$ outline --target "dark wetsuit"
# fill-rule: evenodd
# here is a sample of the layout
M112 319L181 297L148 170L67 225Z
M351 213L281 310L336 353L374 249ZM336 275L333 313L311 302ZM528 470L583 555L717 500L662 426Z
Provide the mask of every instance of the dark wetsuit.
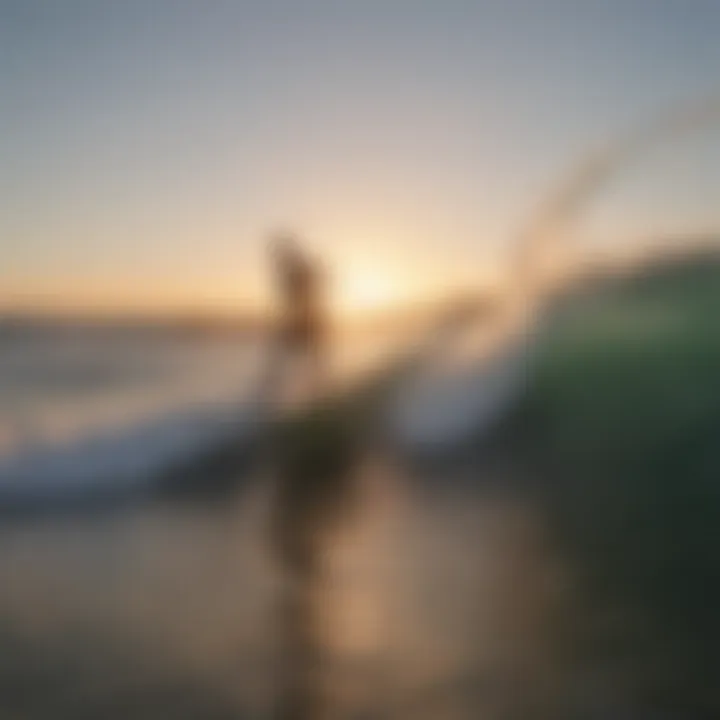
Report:
M262 385L264 395L268 398L282 396L283 389L299 380L305 388L317 393L324 387L327 374L326 332L320 273L317 267L291 245L281 245L274 249L273 263L279 312L278 322L274 333L264 381Z
M322 338L322 329L321 304L319 288L319 272L306 259L294 254L282 258L278 268L280 291L283 307L281 334L283 343L293 349L302 350L316 350Z

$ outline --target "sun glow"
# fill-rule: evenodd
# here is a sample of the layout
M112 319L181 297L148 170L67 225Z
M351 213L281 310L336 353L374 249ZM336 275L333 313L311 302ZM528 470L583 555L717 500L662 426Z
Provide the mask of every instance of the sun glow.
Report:
M352 268L347 271L339 284L337 301L339 310L350 313L364 312L385 309L400 302L402 298L402 283L377 269L366 269Z

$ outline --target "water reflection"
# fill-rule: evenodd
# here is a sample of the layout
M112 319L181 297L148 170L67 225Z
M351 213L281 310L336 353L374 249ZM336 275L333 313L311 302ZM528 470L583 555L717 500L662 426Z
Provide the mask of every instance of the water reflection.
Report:
M333 479L333 492L314 495L307 486L281 483L272 473L248 486L233 508L153 507L110 516L6 526L0 539L0 608L7 650L23 660L1 666L5 686L31 685L32 693L2 695L5 707L29 717L101 716L166 717L394 717L400 718L509 717L558 705L558 687L568 688L557 639L567 600L567 576L534 509L504 484L481 477L439 473L420 480L377 457Z

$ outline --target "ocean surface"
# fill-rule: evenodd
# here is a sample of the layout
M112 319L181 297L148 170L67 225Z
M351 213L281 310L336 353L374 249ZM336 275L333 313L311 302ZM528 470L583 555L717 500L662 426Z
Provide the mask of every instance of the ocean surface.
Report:
M214 501L168 497L145 503L93 506L77 512L7 518L0 528L0 688L3 707L21 718L231 718L462 718L595 717L588 711L616 705L602 672L578 662L566 637L584 619L575 594L574 569L556 540L548 517L520 476L491 464L416 464L384 445L367 451L310 523L302 502L294 511L295 543L312 545L315 570L302 572L284 543L285 527L277 522L283 480L275 467L258 466L232 494ZM67 493L105 483L122 487L152 480L167 463L256 421L253 393L266 362L265 347L257 336L185 334L131 329L46 328L7 335L2 341L3 482L6 492ZM389 416L401 442L432 448L496 418L523 386L530 333L486 333L484 325L471 323L446 334L396 328L342 338L333 357L340 383L386 362L392 353L410 348L418 359L393 393Z
M227 433L240 434L257 422L258 406L257 390L267 359L268 346L258 332L192 332L174 328L36 323L0 328L0 495L57 493L147 483L169 463L195 454ZM385 331L346 333L333 349L332 363L335 377L342 383L366 370L409 341L409 331L395 328Z
M293 699L292 683L299 682L310 706L293 718L382 718L402 720L621 717L587 712L598 704L587 685L586 669L567 656L562 640L574 611L569 571L539 511L516 489L512 479L485 472L417 474L380 458L369 458L358 468L347 496L314 531L324 531L316 549L322 571L299 581L288 575L272 535L275 477L256 474L238 496L222 504L160 503L128 507L121 511L50 517L0 525L0 675L0 699L9 716L45 720L51 718L152 718L214 720L288 717L277 708ZM300 614L287 603L299 594L304 598ZM294 639L300 659L287 649ZM573 708L576 694L587 707Z

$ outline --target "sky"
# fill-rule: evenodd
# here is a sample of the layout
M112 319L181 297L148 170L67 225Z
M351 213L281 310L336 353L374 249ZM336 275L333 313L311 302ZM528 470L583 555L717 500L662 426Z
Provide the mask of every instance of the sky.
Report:
M267 291L264 239L275 228L295 228L334 273L341 303L361 306L480 282L553 188L587 152L673 108L720 92L720 2L709 0L0 0L0 305L69 309L243 308L258 302ZM720 225L714 188L720 187L720 142L696 146L627 172L626 189L609 188L597 227L618 236Z

